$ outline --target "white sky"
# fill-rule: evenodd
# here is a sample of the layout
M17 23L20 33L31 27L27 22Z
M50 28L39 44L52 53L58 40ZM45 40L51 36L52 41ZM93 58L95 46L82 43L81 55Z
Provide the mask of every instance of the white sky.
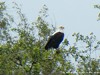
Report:
M93 5L100 4L100 0L3 0L1 1L6 1L6 4L10 7L8 8L12 7L12 2L15 2L22 5L23 12L25 13L29 20L30 21L31 21L35 20L38 15L38 13L44 4L46 4L49 9L49 12L48 10L50 21L48 21L52 24L60 25L64 25L65 27L65 32L66 36L69 40L73 39L70 37L72 37L71 35L75 32L79 32L83 34L83 35L87 35L91 33L89 32L93 32L96 35L98 40L100 40L100 21L97 21L98 15L98 14L100 11L99 9L95 9ZM7 10L11 13L13 13L13 11L9 9Z
M94 8L95 3L96 4L99 4L100 2L99 0L58 0L60 1L56 0L4 0L2 1L6 1L6 2L9 7L11 6L12 8L12 3L10 2L15 2L22 5L22 7L23 11L29 19L29 20L33 21L32 20L36 19L37 16L39 11L45 3L49 9L49 11L48 11L50 16L49 16L51 24L53 23L55 25L56 22L56 25L64 25L65 27L65 31L66 35L69 35L75 32L79 32L83 34L87 34L86 35L90 33L91 32L92 32L98 37L96 38L100 38L100 37L99 33L100 35L99 29L100 31L100 21L97 21L97 16L99 12L99 10ZM10 10L8 11L12 13L12 10Z

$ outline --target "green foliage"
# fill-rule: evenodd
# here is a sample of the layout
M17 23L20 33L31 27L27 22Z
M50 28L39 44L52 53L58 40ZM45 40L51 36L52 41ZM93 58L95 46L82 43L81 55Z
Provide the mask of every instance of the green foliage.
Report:
M53 49L52 49L48 51L45 50L44 47L47 41L48 36L49 36L54 32L54 28L50 27L49 21L48 23L47 20L46 20L49 15L47 14L48 10L48 9L45 4L42 9L40 11L36 21L31 23L29 23L27 19L20 9L16 3L14 3L15 5L14 9L16 9L16 15L20 16L19 17L19 20L16 24L16 19L11 16L5 12L6 8L5 4L2 1L0 4L0 16L2 16L0 22L0 63L0 75L74 75L78 74L81 75L85 75L85 73L88 73L89 75L89 72L95 73L96 72L100 72L99 65L100 67L100 63L99 60L95 59L94 60L91 56L92 52L94 52L98 50L100 43L100 41L98 41L96 40L96 36L92 33L88 36L83 36L83 35L79 33L75 33L74 32L73 37L75 37L75 41L72 46L69 44L69 40L65 39L63 43L60 47L58 51L60 52L58 54L57 51ZM79 46L83 45L82 46L82 47ZM77 65L77 67L74 66ZM14 25L16 26L11 26ZM75 60L74 62L72 61ZM76 72L78 73L73 73ZM12 34L14 35L11 35Z
M99 5L94 5L94 8L96 8L100 10L100 5L98 4ZM98 20L97 18L98 22L100 19L100 12L98 15Z
M99 47L100 44L97 42L100 42L96 40L96 36L92 33L91 32L89 36L84 36L78 33L76 34L75 32L73 36L76 36L76 44L77 46L79 42L81 44L83 48L80 48L78 45L77 49L78 47L78 52L76 53L80 53L76 55L79 55L76 57L81 58L77 60L78 62L78 66L77 70L79 75L86 75L84 74L94 75L97 71L98 73L96 74L99 74L100 70L99 68L100 64L99 66L100 62L99 63L98 59L94 58L91 56L93 52L97 51ZM84 50L81 49L85 48L84 49Z

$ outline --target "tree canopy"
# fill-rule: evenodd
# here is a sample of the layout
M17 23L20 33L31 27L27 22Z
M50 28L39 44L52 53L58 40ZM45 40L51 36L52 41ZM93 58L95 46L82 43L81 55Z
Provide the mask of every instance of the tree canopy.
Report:
M15 6L11 9L16 9L16 15L18 15L19 20L17 23L15 18L7 13L6 10L5 2L0 2L0 75L78 75L87 75L85 74L92 75L99 75L100 69L100 60L92 57L92 53L93 53L99 50L100 46L100 41L97 40L95 35L91 32L89 35L85 36L80 33L73 33L72 36L74 39L75 40L73 44L71 46L70 44L70 40L65 39L60 47L60 53L56 53L56 50L52 49L47 51L44 49L44 47L47 41L48 37L49 36L55 31L55 27L49 23L46 19L49 15L48 13L47 15L48 9L46 5L43 6L42 10L40 10L39 15L38 17L37 15L37 20L32 22L33 23L29 23L28 20L22 12L18 5L15 2Z

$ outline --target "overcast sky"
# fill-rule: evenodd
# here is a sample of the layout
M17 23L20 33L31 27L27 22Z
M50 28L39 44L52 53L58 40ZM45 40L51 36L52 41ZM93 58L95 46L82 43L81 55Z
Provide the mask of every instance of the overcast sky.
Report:
M48 14L49 12L49 19L50 17L49 21L50 23L55 25L56 23L56 27L58 25L64 25L65 29L65 33L67 38L70 40L71 40L71 35L75 32L79 32L84 35L87 35L91 33L89 32L93 32L96 35L98 40L100 40L100 21L97 21L98 15L98 14L100 11L99 9L95 9L93 5L100 4L100 0L3 0L1 1L6 1L6 4L10 7L8 8L12 7L12 2L15 2L22 5L22 9L23 11L26 15L27 18L28 16L29 21L35 20L38 15L38 13L44 4L47 5L48 9L49 9ZM13 11L9 9L7 10L11 13L13 13Z
M79 32L83 34L87 34L86 35L90 33L91 32L92 32L98 37L96 38L100 38L100 31L99 33L100 27L100 21L97 21L97 16L99 12L99 10L94 8L95 3L96 4L99 4L100 2L99 0L5 0L7 5L10 7L12 6L12 2L15 2L22 5L23 12L24 12L29 19L29 20L33 20L36 19L37 16L39 11L45 3L49 9L49 11L48 11L51 24L58 25L64 25L65 27L66 36L67 35L69 35L75 32ZM10 10L8 11L12 13L12 10Z

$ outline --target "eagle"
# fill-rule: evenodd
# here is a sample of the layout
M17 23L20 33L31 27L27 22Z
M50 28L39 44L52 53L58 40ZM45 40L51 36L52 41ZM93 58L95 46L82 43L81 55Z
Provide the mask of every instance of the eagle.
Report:
M64 27L62 26L60 26L57 31L50 36L45 46L45 50L48 50L52 48L57 49L59 48L59 46L63 40L64 38L64 32L63 34Z

